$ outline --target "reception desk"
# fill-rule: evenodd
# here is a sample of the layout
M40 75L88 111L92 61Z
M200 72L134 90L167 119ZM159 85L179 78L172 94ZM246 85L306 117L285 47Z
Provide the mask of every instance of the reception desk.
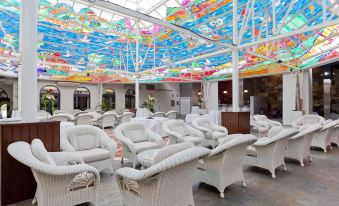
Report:
M245 134L249 134L250 132L250 112L222 112L221 115L221 125L229 130L229 134L238 134L236 133Z
M0 150L1 156L0 161L1 173L0 180L1 194L0 205L2 206L28 199L33 198L36 190L36 184L30 169L17 161L8 154L7 149L8 145L14 142L23 141L30 143L33 139L38 138L42 140L45 146L48 151L60 151L60 122L54 121L39 121L30 123L16 122L0 122Z

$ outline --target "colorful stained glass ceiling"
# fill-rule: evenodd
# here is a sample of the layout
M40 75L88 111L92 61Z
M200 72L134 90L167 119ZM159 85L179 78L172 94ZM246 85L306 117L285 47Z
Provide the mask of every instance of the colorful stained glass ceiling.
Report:
M232 48L239 52L239 66L240 76L246 77L284 72L290 69L300 70L339 60L339 8L337 0L237 0L237 18L233 19L233 0L109 0L109 8L104 8L99 4L102 0L91 1L73 0L39 0L38 44L38 78L68 81L83 81L97 83L122 82L132 82L137 75L142 82L194 81L207 80L223 80L231 77L232 59ZM0 75L9 76L17 76L20 61L19 36L20 0L1 0L0 5ZM120 14L118 7L124 7L162 21L156 24L144 20L137 16ZM166 22L187 30L169 28ZM184 31L194 32L202 37L193 36ZM134 72L137 64L141 72ZM237 30L233 26L233 20L237 23ZM136 50L139 41L138 57Z

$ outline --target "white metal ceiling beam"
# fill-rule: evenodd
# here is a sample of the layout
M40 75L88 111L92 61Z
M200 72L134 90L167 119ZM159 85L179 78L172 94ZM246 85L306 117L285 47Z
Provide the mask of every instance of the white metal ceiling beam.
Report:
M219 55L224 54L228 54L226 53L231 52L231 49L223 49L211 53L205 54L195 57L194 57L179 61L173 63L174 65L178 65L188 63L195 61L201 60L202 59L206 59L210 57ZM166 66L160 66L155 68L143 71L142 73L145 73L158 70L161 69L165 69L168 67Z
M261 44L288 37L296 35L302 33L318 30L331 26L339 24L339 19L336 19L332 21L328 21L324 23L308 27L304 27L294 31L281 34L274 36L268 37L264 39L259 40L252 42L244 44L238 46L238 49L242 49L255 45Z
M170 0L161 0L158 2L153 6L149 9L144 12L146 14L150 14L151 13L158 8L164 4L168 1Z
M215 44L228 48L230 48L234 49L234 46L229 44L222 43L195 33L188 29L169 23L161 20L142 13L121 6L107 1L102 0L98 0L92 3L93 5L109 9L117 13L119 13L123 15L128 15L140 20L146 21L157 25L163 26L170 29L177 31L194 38L204 40L206 43Z

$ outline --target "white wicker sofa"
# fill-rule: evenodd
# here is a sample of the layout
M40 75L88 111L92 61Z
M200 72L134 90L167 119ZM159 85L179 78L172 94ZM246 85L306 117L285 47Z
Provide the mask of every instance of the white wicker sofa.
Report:
M242 181L244 187L246 185L245 180L243 174L243 163L245 156L247 146L251 145L255 142L257 138L253 135L233 134L231 139L228 139L221 142L216 148L211 151L211 154L203 158L198 167L197 180L213 186L219 190L221 198L224 198L224 189L228 186L236 182Z
M274 126L278 126L282 127L282 124L280 122L268 119L266 115L254 115L253 117L255 121L258 121L260 123L264 123L268 124L270 128Z
M161 153L156 153L162 158L158 158L159 162L144 170L138 170L126 167L116 171L116 177L123 200L123 205L128 206L185 206L194 205L192 184L192 180L195 174L199 158L206 156L210 153L209 149L201 147L194 147L192 143L189 148L179 152L175 148L175 152L170 151L176 147L169 147L170 149L165 150Z
M217 146L218 144L218 139L220 139L225 138L228 134L228 130L224 127L217 125L213 123L206 118L196 118L192 120L192 126L197 129L204 133L205 139L205 143L212 146L213 148Z
M249 148L245 160L245 164L262 168L269 170L272 174L272 178L276 178L275 171L279 166L284 166L284 170L286 170L286 165L284 159L285 153L285 149L287 145L289 138L298 132L296 129L291 128L285 129L282 127L272 127L269 132L267 137L261 138L251 146Z
M314 133L322 129L322 125L320 124L313 124L311 125L305 125L299 129L299 133L290 138L288 143L287 150L286 154L285 155L286 158L294 159L299 161L301 166L304 167L304 159L308 157L311 162L312 160L310 150L311 144L313 137Z
M315 115L312 114L308 115L304 115L292 123L292 125L293 127L298 129L303 126L305 125L318 124L322 124L325 120L324 118L318 115Z
M191 142L195 144L196 145L201 144L204 140L204 134L200 131L192 127L187 124L182 120L170 120L163 123L163 132L169 136L169 144L174 144L182 142Z
M113 160L116 152L117 146L116 142L112 139L108 137L106 133L102 130L96 127L87 125L83 125L71 126L71 124L61 124L61 141L60 143L62 151L73 152L78 155L82 157L85 163L90 165L96 168L100 171L103 171L105 169L109 169L112 175L113 173Z
M53 153L47 152L41 140L35 139L31 145L25 142L15 142L8 146L8 151L10 155L23 164L31 168L32 172L37 183L37 189L33 204L37 202L39 206L71 206L87 202L98 204L98 187L100 183L100 176L98 170L95 168L86 164L83 164L83 160L77 154L66 152L61 152Z
M330 120L326 120L323 124L323 128L319 131L314 134L311 144L311 147L315 147L323 149L323 150L326 154L328 146L331 150L332 148L331 143L331 139L335 132L335 127L338 123L339 125L339 120L334 121Z
M137 154L143 151L151 149L156 149L160 148L163 142L161 136L153 132L147 128L144 124L135 122L125 123L120 125L115 128L114 133L116 138L122 142L122 147L123 151L122 162L124 157L132 161L133 165L133 168L135 168L138 162L137 159Z

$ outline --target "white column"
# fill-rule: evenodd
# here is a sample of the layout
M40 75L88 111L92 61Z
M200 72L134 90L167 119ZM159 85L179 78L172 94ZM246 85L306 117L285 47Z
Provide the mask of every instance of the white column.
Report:
M312 69L308 69L310 70L305 70L303 71L302 88L302 104L303 110L305 113L306 114L310 114L313 110L313 99L312 92L313 94L312 79Z
M14 80L16 81L13 81L13 110L18 110L18 81Z
M235 48L232 52L232 108L233 112L239 112L239 80L238 61L238 50L236 49ZM232 21L233 27L233 45L236 45L238 42L238 18L237 11L238 7L237 5L238 1L237 0L233 0L233 6L232 10L233 14L233 23Z
M292 122L299 118L301 115L302 117L302 111L294 111L296 106L296 74L292 73L288 73L290 74L284 74L283 77L283 125L292 125Z
M138 109L140 105L139 104L140 95L139 94L139 39L140 29L139 20L137 20L136 24L137 28L136 35L136 52L135 65L136 63L135 70L136 74L135 85L135 108Z
M238 51L234 50L233 52L232 50L232 108L233 112L239 112L239 79L238 62Z
M103 93L103 85L101 84L98 85L99 93L98 104L97 105L102 107Z
M25 0L21 2L21 8L20 31L20 42L21 62L22 64L19 68L19 93L18 97L19 101L19 108L21 115L23 121L35 121L37 118L38 96L37 85L37 32L38 10L38 5L37 0Z

